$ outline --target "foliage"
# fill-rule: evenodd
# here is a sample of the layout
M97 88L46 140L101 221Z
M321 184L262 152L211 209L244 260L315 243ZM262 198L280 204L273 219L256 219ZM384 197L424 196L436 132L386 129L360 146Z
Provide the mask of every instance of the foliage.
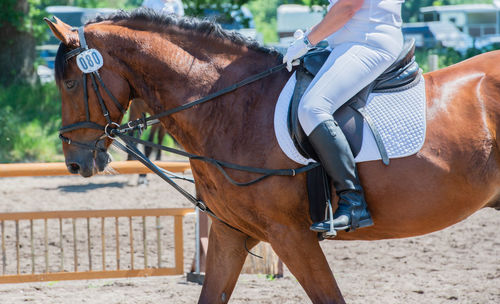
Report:
M34 36L38 40L46 39L46 26L43 22L43 18L46 14L44 8L50 5L62 5L67 4L68 1L60 0L28 0L27 4L29 7L28 14L24 14L21 8L19 1L15 0L3 0L0 4L0 19L1 21L0 26L4 26L8 24L12 25L19 30L25 32L29 33Z
M226 12L228 8L238 8L247 3L249 0L183 0L183 2L186 7L185 13L188 15L200 17L204 16L205 9L215 9L221 12Z
M22 11L18 9L16 0L3 0L0 4L0 26L5 26L5 24L14 24L19 27L22 26L22 21L21 23L23 16Z
M480 49L474 48L470 48L463 54L459 52L452 48L434 49L417 49L415 56L417 61L424 72L429 72L428 59L429 55L438 55L438 68L440 69L460 62L475 56L483 53L500 49L500 44L496 44Z
M252 0L246 5L252 13L254 17L256 28L258 32L262 33L264 42L266 43L278 41L278 37L276 28L277 26L277 9L279 0Z
M126 0L125 5L126 8L135 8L141 6L141 5L143 2L143 0Z
M62 147L58 135L58 130L61 125L61 99L55 83L31 86L27 85L16 85L4 88L0 86L0 162L27 162L34 161L49 162L62 160ZM172 147L176 146L174 140L168 135L163 139L163 144ZM140 137L146 140L152 128L148 128Z
M55 83L50 83L43 85L38 84L34 86L26 85L15 85L5 88L0 86L0 135L0 162L23 161L54 161L53 155L60 154L61 146L58 136L58 131L60 124L60 98Z

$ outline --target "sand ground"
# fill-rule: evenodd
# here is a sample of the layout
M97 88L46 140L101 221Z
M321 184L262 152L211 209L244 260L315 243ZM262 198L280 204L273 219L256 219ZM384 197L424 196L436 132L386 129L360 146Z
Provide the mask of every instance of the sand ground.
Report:
M484 209L462 222L448 229L417 238L371 242L321 242L347 303L500 303L500 213L492 209ZM146 187L136 187L137 176L99 176L88 179L73 177L0 178L0 212L99 209L191 207L185 200L157 177L149 176L150 184ZM201 290L201 286L186 282L185 274L179 276L79 281L66 281L0 285L0 303L151 303L195 303ZM305 293L286 267L284 278L271 280L262 275L241 275L230 302L235 303L310 303ZM194 216L186 216L184 222L185 271L189 270L194 251ZM57 228L51 226L51 252L57 255L58 245ZM22 263L21 271L30 271L28 243L20 250L27 262ZM7 271L15 271L15 252L8 249ZM20 223L21 243L28 241L28 225ZM51 257L51 269L57 269L59 263ZM69 256L64 267L71 268L71 260ZM87 267L85 258L81 258L82 267ZM94 247L99 248L99 240L94 240ZM135 230L140 230L140 223L135 223ZM12 245L13 239L9 238L6 245ZM12 227L7 224L5 229L12 232ZM137 264L142 260L138 253ZM165 261L170 259L165 251ZM94 259L99 266L99 256ZM66 222L63 229L70 229ZM43 258L37 257L37 261L43 262ZM183 183L192 190L193 186ZM81 240L84 249L84 235ZM168 226L168 219L163 225ZM112 264L113 258L107 260ZM67 254L72 255L69 248Z

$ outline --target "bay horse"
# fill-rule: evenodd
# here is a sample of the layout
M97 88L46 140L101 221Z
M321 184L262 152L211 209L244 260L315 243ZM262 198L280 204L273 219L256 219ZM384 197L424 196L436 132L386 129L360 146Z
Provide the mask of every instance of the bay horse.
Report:
M439 230L459 222L481 208L500 206L499 138L500 134L500 52L490 52L453 66L425 75L427 102L427 131L424 147L413 156L392 160L390 167L377 160L358 164L360 177L366 191L366 197L375 225L349 233L339 232L337 240L374 240L411 237ZM95 48L102 54L104 65L98 72L109 89L124 109L135 98L144 99L155 114L193 101L281 63L282 55L232 33L223 31L218 25L204 20L157 15L149 11L137 10L91 21L83 27L89 48ZM206 274L199 303L227 303L233 290L249 249L261 242L268 242L300 283L313 303L344 303L343 297L314 232L309 230L310 224L305 174L292 177L273 177L248 187L238 187L228 182L214 166L197 160L190 160L197 194L215 214L239 232L216 220L211 226L206 264ZM212 101L161 119L166 129L188 152L242 165L272 169L297 168L298 164L287 158L280 148L273 130L273 118L275 103L290 74L283 69L271 77L255 82ZM73 58L65 61L63 56L80 45L78 33L59 20L52 22L47 19L48 25L61 43L56 60L56 80L62 96L62 123L67 126L83 120L85 115L83 95L87 93L91 121L102 125L107 124L92 88L82 84L82 74ZM102 149L94 151L82 146L62 144L68 170L86 177L103 170L108 161L105 150L113 140L109 138L98 140L104 132L94 129L78 129L64 134L73 141L95 144ZM252 173L228 170L234 179L244 181L257 177ZM123 114L106 98L112 121L121 121Z

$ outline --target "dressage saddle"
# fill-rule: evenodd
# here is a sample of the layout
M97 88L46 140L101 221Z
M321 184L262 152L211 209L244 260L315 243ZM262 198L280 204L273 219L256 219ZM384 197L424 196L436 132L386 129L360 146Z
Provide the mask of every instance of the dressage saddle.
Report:
M412 87L420 81L421 70L415 60L415 40L412 39L406 42L400 55L392 65L373 82L363 89L334 113L334 118L339 124L349 142L353 154L355 158L360 151L363 138L363 122L366 121L374 135L376 141L384 163L388 164L388 158L382 141L370 117L363 110L371 93L377 93L402 91ZM305 158L318 160L318 159L303 130L298 119L298 106L303 94L332 51L325 49L313 49L306 54L302 59L301 64L296 69L296 77L297 81L288 112L288 127L290 135L297 149Z

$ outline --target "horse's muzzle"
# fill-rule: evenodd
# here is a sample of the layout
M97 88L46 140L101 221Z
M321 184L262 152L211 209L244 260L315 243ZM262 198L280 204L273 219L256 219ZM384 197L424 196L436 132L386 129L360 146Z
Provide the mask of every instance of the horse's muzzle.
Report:
M66 155L66 164L69 172L73 174L79 174L84 177L90 177L104 170L109 162L111 158L107 152L102 151L95 153L93 151L85 150L76 150Z

